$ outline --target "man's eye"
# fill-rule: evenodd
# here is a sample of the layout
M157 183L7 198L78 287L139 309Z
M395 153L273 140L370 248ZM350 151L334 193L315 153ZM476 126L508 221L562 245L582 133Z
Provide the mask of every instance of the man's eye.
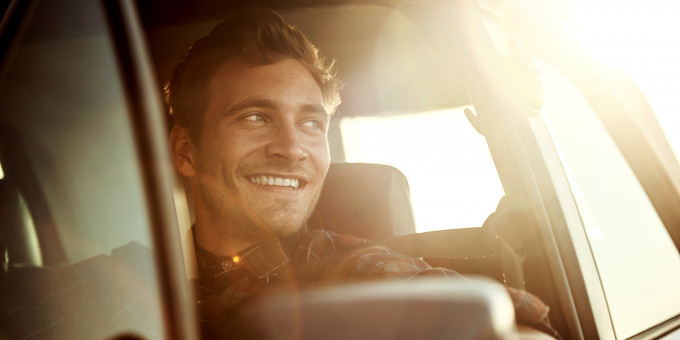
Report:
M306 121L302 124L303 126L312 128L321 129L323 128L323 124L321 121L317 120L310 120Z
M259 121L264 121L264 117L262 114L258 113L252 113L254 114L250 114L244 117L245 120L254 122Z

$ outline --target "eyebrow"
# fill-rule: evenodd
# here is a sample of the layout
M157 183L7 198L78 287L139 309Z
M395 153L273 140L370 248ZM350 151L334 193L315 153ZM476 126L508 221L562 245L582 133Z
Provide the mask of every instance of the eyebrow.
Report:
M275 110L284 106L280 101L262 98L252 97L253 98L248 98L234 105L228 110L228 114L230 115L238 111L251 107L257 107ZM312 113L327 115L330 116L323 106L319 104L306 103L297 108L299 112Z

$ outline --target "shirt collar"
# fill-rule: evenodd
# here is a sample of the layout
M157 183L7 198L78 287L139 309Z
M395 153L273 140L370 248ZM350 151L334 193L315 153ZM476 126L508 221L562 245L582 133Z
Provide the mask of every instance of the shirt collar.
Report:
M223 289L230 284L245 277L257 280L266 278L268 280L270 276L276 275L285 268L293 256L303 235L303 230L288 236L279 237L247 248L230 257L216 255L195 243L198 277L203 286L208 285L213 289ZM195 235L195 225L192 228Z

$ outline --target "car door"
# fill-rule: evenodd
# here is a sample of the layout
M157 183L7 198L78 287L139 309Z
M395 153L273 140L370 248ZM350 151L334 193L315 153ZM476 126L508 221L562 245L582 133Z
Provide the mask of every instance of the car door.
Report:
M179 244L170 188L171 182L158 89L147 80L152 77L140 38L139 24L133 2L52 1L34 2L15 1L10 3L3 19L0 94L0 138L3 202L2 237L4 245L1 332L3 338L36 338L45 337L86 339L137 336L152 339L174 338L191 340L196 334L195 320Z

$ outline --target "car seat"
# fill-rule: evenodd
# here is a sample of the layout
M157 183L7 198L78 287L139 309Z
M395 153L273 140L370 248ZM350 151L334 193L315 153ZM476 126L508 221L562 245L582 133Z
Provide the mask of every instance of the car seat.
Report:
M371 240L379 240L396 236L416 233L414 216L411 205L409 185L405 175L390 165L362 163L333 163L330 167L316 208L308 223L308 229L324 229Z

